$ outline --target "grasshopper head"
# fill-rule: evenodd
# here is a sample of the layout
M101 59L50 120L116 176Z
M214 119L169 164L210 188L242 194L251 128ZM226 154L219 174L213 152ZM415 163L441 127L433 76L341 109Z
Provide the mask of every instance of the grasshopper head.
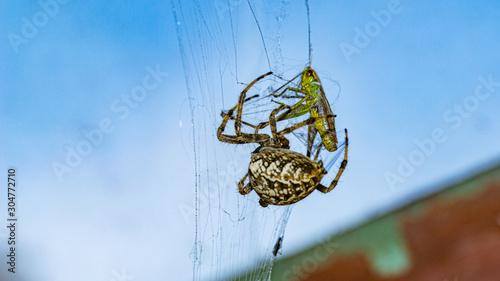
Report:
M319 82L319 78L316 73L312 68L313 67L306 67L303 72L302 75L302 84L305 85L306 85L313 82Z

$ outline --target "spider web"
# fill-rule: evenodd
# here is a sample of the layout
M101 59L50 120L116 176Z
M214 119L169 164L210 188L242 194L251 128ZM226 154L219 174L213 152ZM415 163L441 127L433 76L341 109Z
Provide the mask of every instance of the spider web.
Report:
M245 196L238 194L237 184L247 171L251 152L258 146L254 144L237 145L221 143L217 140L216 131L222 120L221 111L235 106L242 89L255 78L271 70L276 73L259 82L247 92L247 97L258 93L259 97L245 104L244 120L253 124L267 120L271 110L276 107L269 95L276 87L286 82L281 77L294 77L307 62L307 44L303 51L303 60L288 60L283 57L282 42L283 21L288 17L287 10L291 4L286 1L260 1L240 0L190 1L172 0L172 6L177 27L178 42L183 64L189 104L190 126L181 125L181 134L186 144L185 150L193 156L195 181L192 215L194 222L194 244L190 255L193 265L193 280L270 280L278 240L285 245L284 233L293 206L270 206L264 209L258 204L259 197L253 192ZM300 151L304 151L303 132L296 132L297 139L291 141L292 149L300 147ZM225 133L231 134L231 124ZM287 126L286 122L281 122L280 126Z

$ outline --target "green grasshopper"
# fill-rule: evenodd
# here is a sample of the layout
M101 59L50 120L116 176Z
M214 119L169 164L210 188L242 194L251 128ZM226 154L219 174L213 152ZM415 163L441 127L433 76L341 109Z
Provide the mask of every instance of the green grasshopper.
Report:
M300 98L300 101L288 108L289 109L277 117L277 121L285 120L301 116L309 112L311 117L317 120L308 127L307 156L310 157L314 141L318 131L322 140L322 144L327 150L332 152L337 150L337 139L335 127L335 119L336 115L334 115L327 99L319 78L315 71L309 65L299 74L276 90L271 95L275 97L294 98ZM288 87L284 89L280 94L275 94L301 75L300 88ZM292 96L283 95L289 90L296 93ZM260 128L267 126L267 123L261 123Z

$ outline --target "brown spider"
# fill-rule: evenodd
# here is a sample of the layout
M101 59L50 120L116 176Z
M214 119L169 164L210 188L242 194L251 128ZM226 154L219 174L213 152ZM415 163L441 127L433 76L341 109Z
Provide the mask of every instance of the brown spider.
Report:
M321 143L313 160L297 152L289 150L289 142L284 135L304 126L312 124L317 120L325 117L313 117L277 132L276 116L279 112L290 108L290 106L282 104L271 112L269 120L272 136L258 133L260 127L241 120L243 104L256 96L246 98L246 93L257 81L271 74L271 71L259 77L253 81L241 92L238 104L227 112L222 114L223 120L217 131L217 138L223 142L239 144L250 143L257 143L261 145L252 153L248 172L238 184L239 194L246 195L254 189L260 198L259 202L262 207L273 205L289 205L297 202L306 197L316 189L324 193L330 192L335 187L347 164L348 142L347 130L345 130L346 142L344 158L335 178L328 188L319 182L327 172L324 168L322 161L317 161L322 145ZM223 134L225 127L230 119L235 121L235 136ZM250 134L241 132L242 123L255 129L255 134ZM237 111L236 117L232 117L235 110ZM248 176L249 182L244 184Z

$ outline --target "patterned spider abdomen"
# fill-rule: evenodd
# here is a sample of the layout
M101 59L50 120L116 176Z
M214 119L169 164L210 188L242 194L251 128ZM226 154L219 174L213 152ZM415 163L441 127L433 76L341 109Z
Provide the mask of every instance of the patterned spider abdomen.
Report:
M316 162L301 154L287 149L268 147L263 147L252 154L249 166L249 185L256 191L260 198L260 204L264 207L270 204L275 205L289 205L295 203L308 196L319 184L322 178L327 172L323 167L322 162Z

